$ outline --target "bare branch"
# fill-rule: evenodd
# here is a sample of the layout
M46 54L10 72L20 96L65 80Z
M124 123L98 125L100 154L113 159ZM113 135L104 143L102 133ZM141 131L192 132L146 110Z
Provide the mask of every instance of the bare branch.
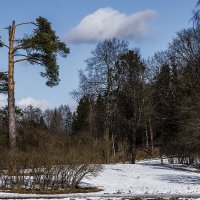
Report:
M26 61L29 61L35 63L39 65L42 65L43 63L41 61L34 58L31 58L25 55L22 55L18 54L18 56L21 56L26 58L19 59L14 61L14 63Z
M196 3L196 8L200 6L200 0L198 0L197 5Z
M33 62L39 65L43 65L44 64L40 61L35 59L29 59L29 61Z
M19 45L15 47L13 51L14 52L21 49L24 49L23 45Z
M15 27L29 24L38 25L36 23L32 22L28 22L24 23L16 24Z
M22 58L24 59L20 59L13 62L15 63L25 61L31 60L27 58Z
M28 55L22 54L16 54L13 56L17 56L31 58L27 56Z

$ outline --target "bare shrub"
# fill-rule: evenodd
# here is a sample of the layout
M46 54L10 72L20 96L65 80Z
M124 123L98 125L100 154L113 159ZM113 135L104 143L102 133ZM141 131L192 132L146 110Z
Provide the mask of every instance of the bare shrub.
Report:
M43 191L62 190L60 189L70 191L80 187L80 184L83 179L89 176L96 176L102 169L101 165L97 164L86 164L74 163L66 164L55 163L59 160L57 157L56 162L53 160L50 161L49 158L45 158L44 154L36 152L30 153L19 152L15 152L15 154L7 155L7 160L4 166L0 172L0 188L7 190L15 191L26 190L36 191L40 191L45 192ZM56 155L59 157L59 154ZM60 158L62 158L62 154Z

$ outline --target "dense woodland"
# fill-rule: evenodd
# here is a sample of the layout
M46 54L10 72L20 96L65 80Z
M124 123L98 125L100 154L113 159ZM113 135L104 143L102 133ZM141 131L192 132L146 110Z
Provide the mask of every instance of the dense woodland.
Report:
M46 156L50 155L61 162L66 159L71 162L77 161L91 163L125 162L130 161L134 164L136 159L156 156L167 157L173 162L199 165L200 141L200 28L199 4L197 4L193 14L191 27L179 31L170 43L167 50L155 53L154 57L147 59L143 59L139 50L129 46L128 42L114 38L99 42L91 52L91 57L86 60L86 68L79 72L80 82L79 89L70 93L78 102L77 110L73 113L67 105L62 105L58 108L43 110L29 106L23 109L16 107L17 149L22 152L40 152ZM0 144L1 152L6 152L9 148L9 137L8 128L9 124L8 107L2 107L0 111ZM2 93L7 93L7 83L8 77L7 72L0 72L0 89Z

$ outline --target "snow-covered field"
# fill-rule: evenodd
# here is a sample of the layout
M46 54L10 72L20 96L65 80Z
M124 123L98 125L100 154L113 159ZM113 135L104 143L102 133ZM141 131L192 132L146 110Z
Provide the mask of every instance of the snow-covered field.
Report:
M104 165L104 169L98 176L83 180L84 185L96 186L102 189L102 192L84 194L56 195L46 196L48 195L26 195L12 194L0 193L0 198L21 198L25 197L36 198L44 199L46 197L50 197L55 199L62 198L66 200L83 199L120 199L123 197L127 198L134 197L163 197L168 198L173 197L200 198L200 173L195 169L178 165L173 165L167 164L161 165L159 160L150 160L146 161L141 161L134 165L130 164L116 164Z

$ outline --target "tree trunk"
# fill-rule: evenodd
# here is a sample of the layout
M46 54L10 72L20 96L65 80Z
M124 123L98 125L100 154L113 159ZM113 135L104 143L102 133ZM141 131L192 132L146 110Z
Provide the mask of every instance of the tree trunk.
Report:
M112 146L113 154L114 158L116 154L115 144L114 135L112 131Z
M135 164L136 158L136 150L135 143L132 147L131 152L131 164Z
M136 128L134 127L132 131L131 137L129 138L130 146L131 160L131 164L135 164L136 158L136 152L137 154L136 147Z
M154 145L154 141L152 140L154 140L153 136L153 132L151 120L149 117L149 125L150 135L151 143L151 147L152 157L153 155Z
M13 21L12 24L13 25L9 27L9 44L8 69L8 107L9 125L9 138L10 146L11 150L14 150L16 146L16 125L15 110L15 106L14 87L14 45L15 27L15 21Z
M148 129L148 125L146 121L145 129L145 133L146 137L145 136L146 142L146 148L149 148L149 142Z

